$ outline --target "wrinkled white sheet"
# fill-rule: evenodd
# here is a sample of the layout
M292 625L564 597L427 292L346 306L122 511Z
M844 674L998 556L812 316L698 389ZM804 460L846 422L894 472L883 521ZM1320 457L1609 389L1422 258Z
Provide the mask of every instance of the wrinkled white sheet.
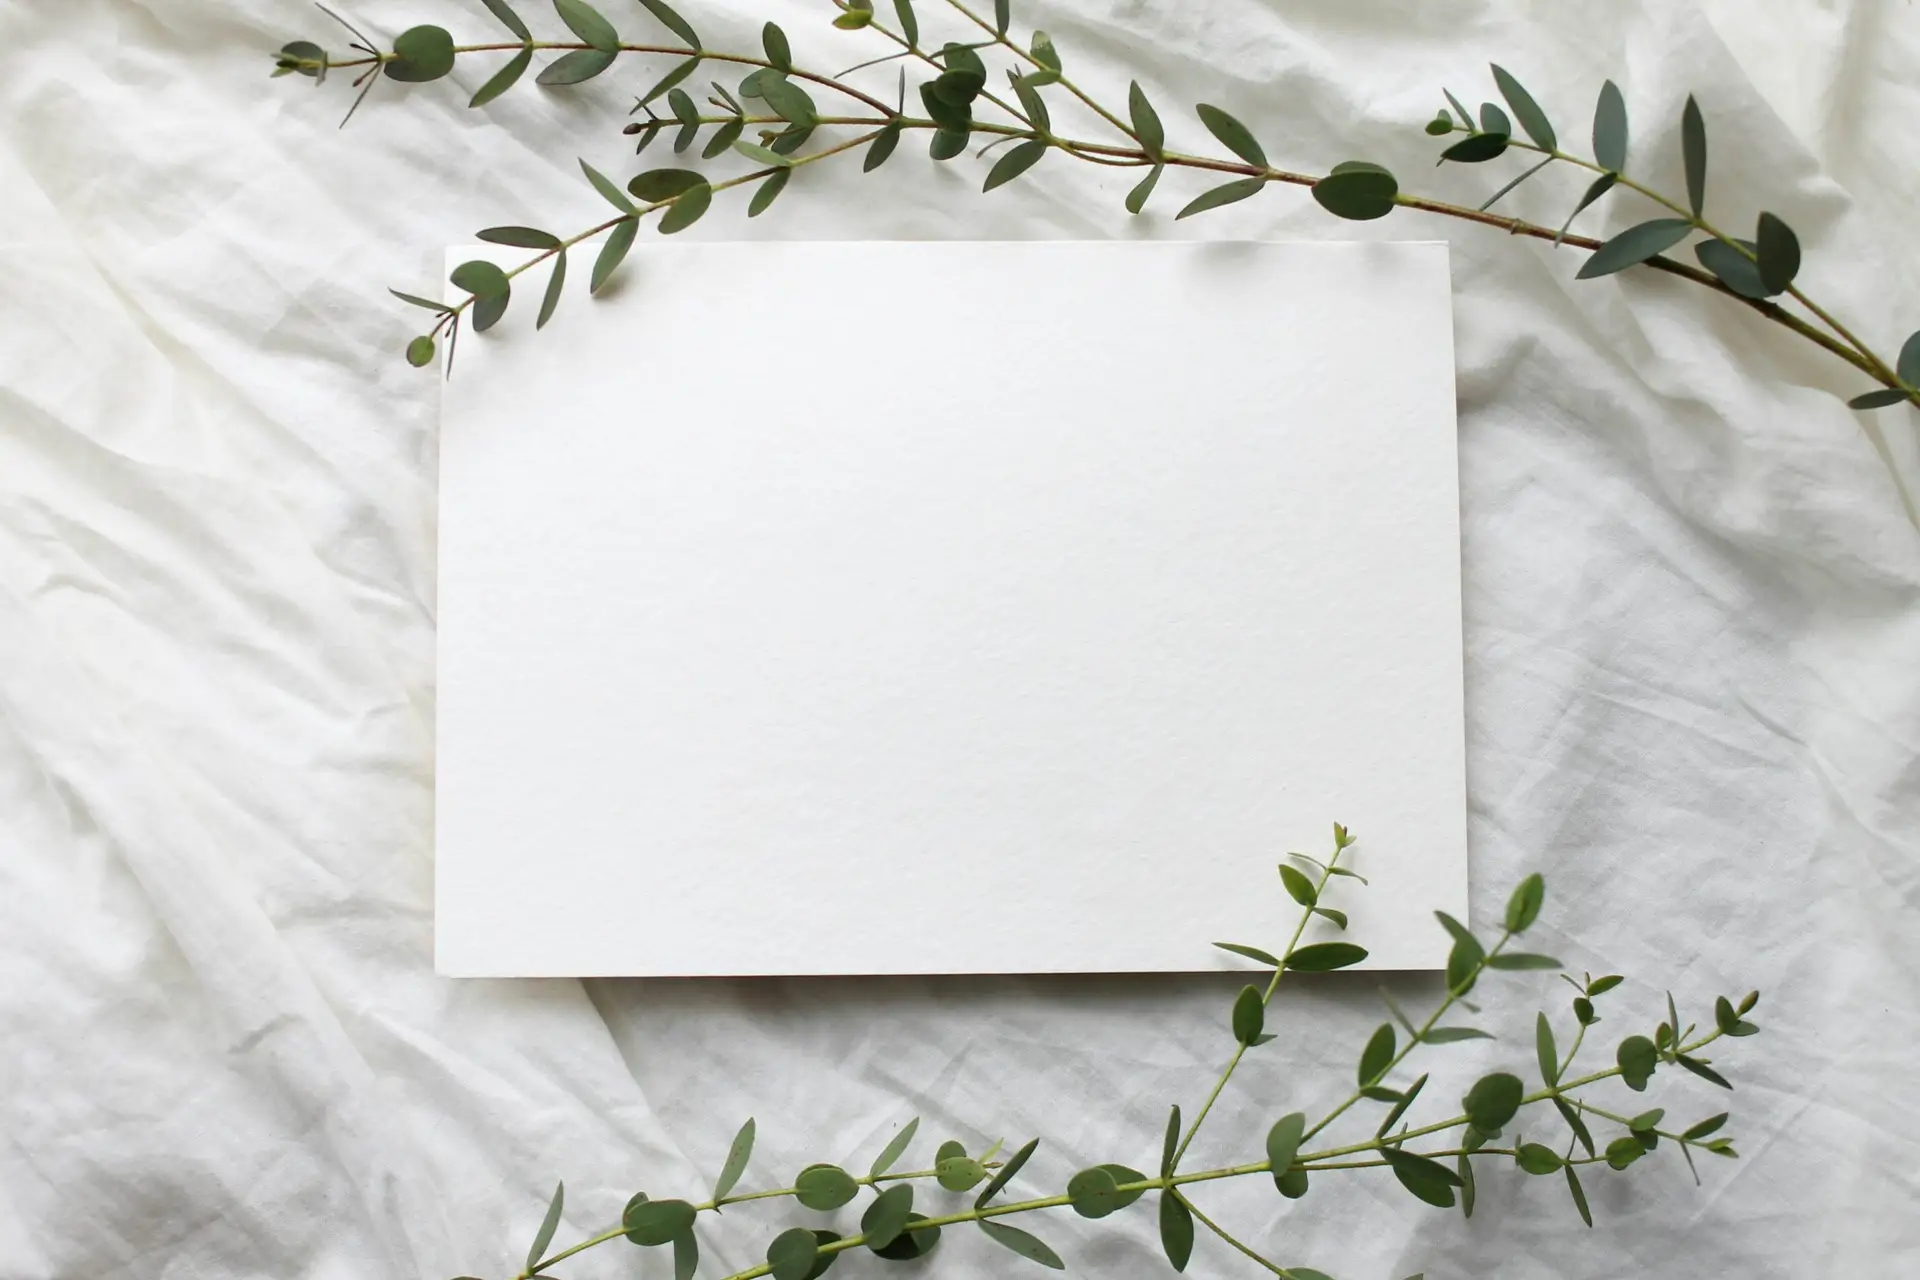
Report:
M605 1227L630 1193L704 1189L739 1119L759 1117L758 1180L821 1158L861 1163L912 1113L935 1139L1044 1136L1035 1186L1102 1159L1150 1166L1167 1103L1195 1105L1224 1052L1227 990L1216 980L457 982L430 972L435 383L397 360L406 329L384 285L429 292L440 247L502 220L576 226L599 214L574 155L624 171L618 127L642 68L561 98L523 88L480 115L463 105L485 70L408 91L386 84L344 133L345 86L267 80L264 52L300 34L341 46L326 20L297 0L0 0L0 1274L10 1278L512 1275L556 1176L571 1184L563 1240ZM1697 1017L1714 994L1762 987L1764 1035L1725 1052L1742 1160L1707 1164L1698 1190L1668 1150L1629 1176L1588 1176L1598 1226L1581 1228L1558 1180L1486 1175L1474 1221L1420 1207L1378 1172L1327 1179L1297 1207L1249 1184L1202 1198L1276 1254L1342 1276L1891 1276L1920 1258L1920 1126L1903 1083L1917 1046L1920 542L1862 422L1829 394L1861 380L1719 299L1663 278L1575 284L1573 255L1404 211L1363 234L1452 239L1457 286L1474 915L1489 921L1515 877L1541 869L1552 891L1536 943L1577 968L1628 973L1601 1031L1651 1027L1666 986ZM1712 212L1744 226L1764 204L1798 227L1810 285L1888 351L1920 321L1918 28L1902 3L1578 5L1098 0L1018 6L1110 102L1138 75L1183 139L1201 140L1183 101L1216 100L1255 124L1271 154L1316 167L1358 154L1393 164L1416 189L1476 199L1488 174L1432 167L1419 130L1445 83L1479 101L1490 57L1516 70L1576 138L1603 75L1620 81L1635 115L1635 159L1676 187L1678 103L1697 90L1713 129ZM938 171L914 148L874 178L822 166L751 225L731 201L691 234L808 237L1346 236L1295 189L1172 227L1181 180L1137 223L1118 208L1128 175L1054 161L985 198L973 161ZM1298 983L1195 1158L1248 1159L1274 1115L1337 1097L1379 1008L1369 979ZM1485 1021L1502 1039L1430 1051L1440 1106L1495 1063L1530 1071L1534 998L1565 1014L1559 984L1526 974L1487 984ZM871 48L795 0L704 0L687 10L715 45L751 47L764 17L780 17L804 62L841 67ZM1082 1275L1160 1275L1148 1212L1038 1224ZM477 4L362 0L353 16L385 32L437 17L471 40L496 30ZM742 1207L706 1236L709 1258L745 1267L784 1218ZM972 1233L952 1235L932 1275L1001 1275L1024 1264ZM1663 1071L1645 1101L1687 1121L1723 1107L1711 1086ZM1550 172L1511 199L1520 212L1557 219L1580 183ZM567 1276L665 1275L623 1243L586 1256ZM1901 409L1877 419L1912 486L1914 417ZM1203 1236L1192 1274L1251 1274L1246 1263ZM963 349L929 364L929 385L990 373ZM544 342L593 320L576 292ZM903 281L895 324L934 308ZM598 305L647 306L639 288Z

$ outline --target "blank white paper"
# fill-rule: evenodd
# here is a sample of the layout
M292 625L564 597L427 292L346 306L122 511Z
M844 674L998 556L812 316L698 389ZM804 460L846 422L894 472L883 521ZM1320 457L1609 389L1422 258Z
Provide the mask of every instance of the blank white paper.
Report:
M1275 871L1288 849L1326 857L1335 820L1360 839L1328 901L1350 914L1348 933L1316 919L1305 940L1353 939L1380 969L1440 967L1447 943L1430 912L1467 913L1457 466L1448 265L1442 243L646 243L613 297L570 300L544 334L511 318L490 336L464 336L444 397L441 434L436 945L438 970L453 975L718 975L1182 971L1253 966L1212 948L1215 939L1282 949L1298 915ZM545 268L522 277L516 311L532 311Z

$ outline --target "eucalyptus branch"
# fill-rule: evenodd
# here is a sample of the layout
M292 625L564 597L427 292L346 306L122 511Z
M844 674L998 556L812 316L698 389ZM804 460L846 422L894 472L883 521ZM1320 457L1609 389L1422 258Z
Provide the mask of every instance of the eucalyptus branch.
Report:
M1539 876L1527 877L1509 899L1499 938L1488 948L1460 922L1438 915L1452 937L1445 996L1418 1026L1389 1005L1412 1039L1396 1052L1393 1023L1384 1024L1369 1040L1355 1071L1361 1086L1310 1127L1298 1111L1282 1117L1267 1136L1266 1158L1184 1173L1176 1165L1246 1053L1274 1038L1263 1030L1266 1010L1286 971L1315 972L1347 967L1367 958L1364 948L1342 942L1301 943L1306 924L1318 917L1344 929L1345 914L1323 902L1336 877L1361 878L1339 862L1355 840L1338 825L1328 860L1289 854L1318 875L1282 863L1279 877L1302 913L1280 957L1241 943L1215 945L1274 969L1264 986L1247 986L1234 1001L1230 1020L1236 1048L1191 1125L1183 1130L1173 1108L1156 1176L1114 1162L1080 1170L1060 1192L1004 1201L995 1199L1024 1170L1040 1144L1036 1138L1002 1161L998 1145L974 1157L957 1140L941 1144L931 1168L892 1171L917 1136L918 1119L903 1126L859 1178L832 1164L808 1165L786 1186L751 1192L734 1191L751 1159L757 1129L752 1119L740 1127L707 1200L631 1198L619 1225L549 1253L565 1201L558 1187L517 1280L527 1280L582 1252L623 1238L641 1247L673 1247L676 1277L689 1280L700 1265L696 1223L723 1207L787 1199L816 1212L833 1212L871 1191L858 1232L846 1234L807 1225L792 1225L771 1238L764 1262L733 1273L726 1280L803 1280L820 1275L841 1254L859 1247L884 1260L905 1261L931 1253L945 1228L971 1224L1021 1256L1051 1268L1066 1265L1048 1244L1004 1219L1063 1207L1097 1220L1157 1194L1162 1245L1176 1271L1187 1267L1197 1223L1274 1276L1318 1280L1325 1272L1269 1259L1207 1213L1191 1196L1207 1183L1265 1174L1288 1200L1307 1195L1310 1176L1384 1168L1422 1202L1473 1212L1473 1161L1508 1160L1527 1173L1563 1175L1582 1219L1592 1221L1576 1170L1599 1165L1622 1171L1666 1141L1681 1151L1691 1169L1693 1150L1732 1157L1723 1113L1678 1131L1661 1127L1662 1108L1630 1116L1594 1104L1582 1094L1615 1078L1640 1091L1662 1064L1674 1064L1725 1088L1727 1083L1698 1053L1723 1036L1748 1036L1758 1029L1744 1019L1759 997L1716 1001L1713 1030L1697 1036L1681 1024L1672 1001L1652 1036L1631 1035L1620 1042L1615 1066L1566 1079L1543 1012L1535 1035L1543 1086L1528 1092L1518 1076L1501 1071L1483 1077L1464 1095L1458 1115L1389 1132L1421 1095L1427 1076L1400 1090L1385 1083L1416 1048L1487 1037L1475 1028L1442 1026L1442 1018L1491 971L1559 968L1553 959L1507 948L1536 921L1546 894ZM1550 1104L1571 1129L1565 1154L1517 1135L1511 1144L1491 1145L1522 1111ZM1307 1151L1302 1147L1364 1100L1392 1104L1386 1119L1364 1140ZM1575 985L1574 1012L1582 1033L1600 1021L1592 1003L1622 980L1587 976ZM971 1205L944 1212L915 1212L915 1184L930 1182L955 1195L979 1190ZM1582 1115L1618 1124L1624 1132L1600 1151ZM1465 1136L1453 1144L1416 1151L1416 1143L1460 1130Z
M1317 175L1271 165L1250 129L1221 108L1201 103L1199 119L1234 158L1168 151L1160 118L1137 82L1131 86L1124 119L1067 76L1051 37L1037 30L1025 47L1013 38L1007 0L996 0L991 20L960 0L945 5L984 40L933 45L923 39L912 0L894 0L900 31L876 20L871 0L833 0L836 27L874 32L897 48L835 76L793 65L784 33L767 23L763 56L708 47L664 0L640 1L682 44L626 41L586 0L553 0L577 40L538 40L505 0L481 0L517 40L458 44L441 27L415 26L384 51L346 21L356 56L335 58L313 42L295 41L279 51L275 72L324 79L330 69L357 69L407 83L440 79L464 56L504 52L514 55L472 99L478 107L514 86L540 51L560 54L537 78L550 89L593 80L626 54L679 59L635 105L649 112L642 145L669 125L649 104L666 97L681 130L675 149L683 152L704 127L717 131L703 155L709 159L732 149L745 127L784 123L762 139L781 154L797 153L818 127L879 125L864 168L878 168L907 130L932 133L931 155L945 161L963 153L973 132L1016 143L992 166L986 190L1014 180L1052 151L1092 164L1149 170L1127 199L1128 212L1141 212L1166 168L1225 174L1233 179L1190 200L1175 216L1183 218L1252 197L1272 183L1310 188L1317 202L1338 217L1368 221L1402 207L1467 221L1586 252L1582 278L1644 265L1735 299L1765 319L1843 360L1879 385L1849 402L1861 410L1920 400L1920 332L1908 337L1895 361L1884 357L1797 282L1801 256L1797 238L1779 217L1762 212L1754 240L1733 236L1705 217L1706 129L1698 104L1689 99L1681 128L1688 189L1685 203L1626 173L1627 129L1625 101L1609 81L1595 113L1593 159L1562 149L1546 113L1512 75L1495 66L1494 78L1508 109L1485 102L1477 119L1455 98L1426 128L1433 136L1467 135L1444 150L1441 160L1478 165L1520 151L1541 157L1476 209L1403 191L1388 169L1356 160ZM1555 228L1488 211L1492 204L1558 161L1596 176L1563 225ZM771 88L768 113L711 118L696 111L680 84L705 62L751 67L742 97ZM938 73L919 87L926 116L911 117L846 79L863 67L894 60L911 60ZM1604 241L1569 232L1572 220L1615 187L1637 194L1673 216L1646 221ZM1123 136L1122 145L1055 134L1041 90L1057 86ZM866 118L822 116L802 85L846 95L879 114ZM982 52L1003 51L1019 61L1007 74L1018 104L988 91ZM760 180L764 197L748 214L763 212L787 179L764 166L743 178L708 184L708 192ZM542 232L541 262L594 235L620 234L625 219L609 219L566 241ZM443 316L428 334L409 345L409 358L426 364L442 329L458 330ZM1699 268L1664 254L1696 232ZM1004 111L1013 125L976 120L976 102ZM1888 463L1910 518L1920 517L1901 477ZM672 205L705 212L701 195ZM663 231L686 225L663 215ZM542 317L559 299L551 290ZM845 144L808 158L850 150ZM486 311L505 307L489 295ZM1884 458L1886 445L1868 428Z

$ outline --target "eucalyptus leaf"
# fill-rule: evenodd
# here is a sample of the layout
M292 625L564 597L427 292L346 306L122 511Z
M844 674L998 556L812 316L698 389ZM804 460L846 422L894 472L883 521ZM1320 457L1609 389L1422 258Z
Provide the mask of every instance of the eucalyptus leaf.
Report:
M783 168L768 176L756 190L748 205L747 214L749 218L757 217L767 209L784 189L791 177L791 170Z
M614 27L601 13L585 0L553 0L554 7L564 23L584 42L595 49L607 52L616 52L621 40Z
M1265 1142L1267 1156L1271 1166L1270 1172L1277 1182L1293 1164L1306 1129L1306 1116L1299 1112L1291 1112L1281 1117L1269 1130Z
M1402 1117L1424 1088L1429 1079L1428 1075L1423 1074L1393 1104L1382 1120L1376 1131L1376 1136L1384 1136L1387 1132Z
M982 1219L978 1225L990 1238L1021 1256L1054 1270L1065 1270L1065 1264L1050 1247L1033 1235L1019 1228L988 1219Z
M869 1177L878 1178L892 1168L910 1145L918 1129L919 1118L914 1116L889 1141L870 1167Z
M1159 1229L1162 1247L1175 1272L1184 1272L1191 1257L1194 1240L1194 1225L1191 1213L1173 1191L1167 1190L1161 1193L1159 1204Z
M470 99L469 108L476 108L486 105L514 86L522 77L531 64L533 56L532 48L523 48L491 77Z
M1511 893L1505 912L1505 927L1508 932L1516 934L1523 933L1536 921L1544 901L1544 880L1540 874L1534 873L1524 878Z
M1252 1045L1260 1036L1263 1029L1265 1008L1261 991L1256 986L1246 985L1236 999L1232 1010L1231 1023L1234 1036L1243 1045Z
M1570 1193L1577 1210L1585 1225L1591 1228L1593 1224L1592 1215L1582 1186L1575 1169L1570 1163L1564 1166L1564 1174L1569 1186Z
M1030 53L1034 61L1040 64L1046 71L1057 74L1062 70L1062 64L1056 48L1049 34L1041 30L1035 30L1030 41Z
M1425 1033L1422 1037L1423 1043L1434 1044L1446 1044L1475 1039L1492 1039L1491 1034L1477 1028L1458 1026L1453 1027L1437 1027Z
M436 301L389 288L388 292L397 298L412 305L443 314L449 314L454 312L455 308L443 302Z
M701 40L695 31L680 14L662 0L638 0L642 5L658 20L690 48L695 49L701 48Z
M582 158L578 163L591 184L602 197L622 212L630 215L637 213L638 209L620 188Z
M699 171L677 168L661 168L643 172L629 181L628 189L636 198L651 204L671 199L697 186L706 184L706 178Z
M878 132L869 146L862 164L862 172L871 172L881 166L893 154L902 133L902 127L896 123L887 126Z
M1684 1054L1678 1054L1675 1059L1678 1065L1692 1073L1720 1087L1731 1090L1733 1086L1721 1074L1714 1070L1703 1061Z
M1368 162L1350 161L1336 165L1329 174L1314 183L1311 193L1316 202L1336 216L1350 220L1371 220L1386 216L1394 207L1398 189L1397 180L1388 170Z
M1490 134L1496 134L1510 138L1512 133L1512 123L1503 110L1494 103L1482 103L1480 114L1481 127L1483 131Z
M1590 256L1577 273L1577 278L1587 279L1607 275L1646 261L1682 241L1693 228L1685 219L1661 218L1643 222L1620 233L1605 242Z
M691 1229L696 1217L694 1206L684 1200L671 1199L667 1200L641 1200L629 1204L623 1218L622 1226L627 1239L638 1245L652 1247L669 1243L676 1237Z
M667 72L639 98L639 105L650 103L679 86L697 70L702 60L696 57L687 59L679 63Z
M1267 167L1267 160L1263 150L1251 133L1240 121L1225 111L1210 104L1202 103L1195 108L1199 117L1212 135L1246 163L1263 169Z
M1516 1149L1515 1163L1524 1171L1530 1174L1542 1176L1558 1172L1564 1165L1559 1155L1551 1149L1539 1143L1524 1143Z
M590 274L590 294L599 294L625 258L635 239L638 229L638 216L629 216L613 228L607 239L603 244Z
M1860 410L1878 409L1900 403L1908 399L1907 392L1892 388L1879 388L1850 398L1847 402L1849 407Z
M1727 1113L1722 1113L1701 1121L1683 1131L1682 1137L1690 1141L1703 1138L1721 1129L1729 1118Z
M789 155L798 150L814 132L815 125L803 126L791 124L770 140L769 148L778 154Z
M1361 1055L1357 1069L1358 1084L1363 1088L1375 1084L1386 1072L1394 1055L1397 1041L1394 1026L1390 1023L1383 1023L1370 1038Z
M1316 904L1318 895L1313 882L1304 874L1295 868L1282 864L1279 868L1279 875L1288 894L1299 904L1310 908Z
M1277 957L1262 949L1241 944L1216 942L1215 947L1253 960L1264 965L1277 968L1281 962Z
M808 1280L818 1255L819 1242L812 1229L797 1226L782 1232L769 1244L765 1256L773 1280Z
M530 1274L535 1272L553 1238L561 1218L564 1201L564 1182L560 1182L556 1186L543 1220L527 1254L526 1271Z
M984 82L987 68L974 49L957 42L949 42L942 47L940 59L947 68L969 70L979 75Z
M1363 962L1369 954L1367 950L1355 944L1343 942L1324 942L1296 948L1287 955L1285 963L1287 970L1298 972L1327 972L1352 966Z
M891 1260L910 1260L926 1256L938 1243L942 1230L937 1226L920 1228L916 1224L928 1222L926 1215L911 1213L908 1217L907 1227L886 1246L872 1246L873 1251L877 1256Z
M1149 157L1159 161L1164 147L1164 130L1162 122L1137 81L1131 81L1129 91L1129 110L1133 133Z
M494 16L518 38L523 41L531 41L532 35L526 24L505 0L482 0L482 2Z
M1457 937L1450 951L1445 971L1445 979L1449 990L1457 995L1464 994L1475 984L1478 969L1486 959L1485 953L1479 942L1470 934L1463 933Z
M794 124L803 127L812 127L817 121L817 112L811 98L806 91L792 81L782 76L763 76L759 83L760 95L774 113Z
M1462 1101L1462 1106L1474 1127L1485 1133L1496 1132L1505 1126L1518 1111L1525 1091L1523 1082L1512 1073L1496 1072L1483 1077L1473 1085Z
M1896 360L1896 373L1900 380L1911 386L1920 386L1920 331L1916 331L1905 340ZM1757 999L1757 992L1739 1008L1742 1014L1750 1011Z
M984 89L985 79L983 75L971 69L950 69L937 76L932 83L934 94L942 101L953 107L968 108Z
M1694 96L1690 94L1683 109L1682 124L1683 163L1689 204L1696 218L1702 213L1704 203L1707 166L1707 141L1703 117Z
M542 86L553 87L566 86L581 83L596 77L612 66L617 57L616 53L591 48L571 51L547 65L536 78L536 83Z
M1564 968L1562 962L1551 956L1529 953L1503 952L1491 955L1487 959L1488 968L1505 971L1556 970Z
M1140 214L1158 181L1164 168L1163 164L1156 162L1144 178L1131 189L1125 200L1125 207L1130 214Z
M1388 1146L1380 1148L1380 1153L1386 1160L1396 1177L1405 1188L1420 1200L1436 1207L1452 1208L1456 1201L1455 1190L1463 1180L1453 1171L1433 1159Z
M990 191L1012 180L1028 170L1041 159L1050 148L1046 142L1036 139L1017 144L1000 157L989 173L983 186L983 191Z
M1162 1159L1160 1165L1160 1175L1163 1179L1171 1174L1181 1128L1181 1110L1176 1103L1171 1108L1164 1135Z
M768 62L781 72L790 71L792 58L790 44L783 30L775 22L769 21L763 27L762 36L763 46Z
M1755 242L1759 278L1768 295L1783 293L1791 284L1801 266L1801 249L1796 235L1785 222L1770 212L1761 212L1758 218Z
M1618 181L1618 175L1612 172L1601 174L1589 185L1555 237L1554 243L1557 247L1564 239L1574 219L1582 212L1613 187Z
M1120 1198L1117 1182L1112 1173L1104 1167L1094 1167L1077 1172L1068 1182L1066 1192L1076 1213L1088 1219L1099 1219L1109 1215L1119 1207Z
M1453 161L1459 163L1480 163L1492 160L1504 154L1510 144L1507 133L1491 133L1475 133L1451 145L1442 152L1441 161Z
M997 36L1005 37L1009 29L1011 20L1011 11L1010 0L993 0L995 17L994 24L994 31Z
M1717 239L1700 241L1695 247L1696 256L1704 267L1736 294L1751 299L1760 299L1769 295L1756 263L1733 244ZM1738 242L1750 252L1754 252L1751 242Z
M543 329L553 315L562 295L567 272L567 254L563 248L555 257L536 322L536 329Z
M744 128L742 121L736 120L722 125L715 131L701 153L703 159L713 159L730 149L739 141Z
M1031 1158L1040 1143L1036 1137L1024 1145L998 1169L976 1199L975 1204L976 1209L984 1208L1020 1171Z
M815 1164L804 1169L795 1179L795 1198L802 1206L819 1211L829 1211L839 1208L854 1199L858 1192L858 1185L851 1176L838 1167L830 1164Z
M941 128L934 131L929 147L929 155L934 159L940 161L950 160L964 153L968 145L970 134L968 130Z
M917 47L919 36L917 18L910 0L894 0L897 19L903 36L909 48Z
M1029 81L1010 74L1010 81L1026 117L1038 133L1045 134L1050 130L1051 122L1049 110L1037 89Z
M518 226L501 226L484 229L477 233L477 238L486 242L532 249L554 249L560 246L561 240L550 233L533 228Z
M1615 1139L1608 1146L1605 1153L1606 1163L1615 1170L1623 1170L1646 1153L1644 1149L1634 1138L1629 1136Z
M1616 1061L1621 1071L1623 1081L1634 1091L1643 1091L1657 1066L1658 1054L1652 1041L1644 1036L1635 1035L1623 1040L1617 1049Z
M1523 129L1531 140L1545 151L1556 150L1557 139L1550 121L1526 89L1508 71L1493 63L1491 70L1497 86Z
M1576 1138L1591 1156L1595 1153L1595 1147L1590 1131L1578 1112L1562 1097L1556 1095L1552 1100L1557 1110Z
M1606 170L1617 173L1625 168L1629 136L1627 112L1621 92L1611 79L1603 83L1596 105L1592 136L1595 159Z
M382 70L386 78L405 83L429 82L446 76L453 68L456 58L454 42L450 33L443 28L431 25L421 25L405 30L393 43L393 58L383 63Z
M510 290L510 280L496 264L483 260L469 260L454 268L450 275L451 284L479 298L505 295Z
M417 368L431 363L435 356L436 350L434 339L428 335L420 335L410 341L406 350L406 358L411 365Z
M672 1240L673 1254L674 1280L692 1280L697 1273L699 1260L699 1249L697 1239L690 1227Z
M712 187L704 180L673 197L672 205L663 213L659 226L662 235L674 234L693 224L706 212L711 202Z
M910 1183L901 1182L880 1193L867 1208L861 1219L861 1230L870 1249L876 1250L884 1249L898 1237L911 1216L914 1192Z

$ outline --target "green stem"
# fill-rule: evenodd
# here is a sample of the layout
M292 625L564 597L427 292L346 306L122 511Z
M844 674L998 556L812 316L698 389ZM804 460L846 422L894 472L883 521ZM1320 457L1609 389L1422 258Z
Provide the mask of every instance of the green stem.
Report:
M1169 1166L1169 1172L1175 1170L1239 1064L1249 1046L1242 1042L1236 1048L1178 1145ZM1312 906L1303 906L1300 919L1286 947L1281 953L1282 964L1275 968L1261 996L1263 1007L1269 1005L1286 969L1285 961L1296 948L1314 914ZM1319 881L1314 887L1314 902L1318 902L1332 876L1345 844L1336 838L1336 846L1330 860L1322 869Z
M1186 1196L1175 1189L1167 1193L1172 1195L1199 1221L1224 1242L1271 1273L1286 1280L1294 1280L1293 1273L1277 1265L1238 1239L1217 1223Z

